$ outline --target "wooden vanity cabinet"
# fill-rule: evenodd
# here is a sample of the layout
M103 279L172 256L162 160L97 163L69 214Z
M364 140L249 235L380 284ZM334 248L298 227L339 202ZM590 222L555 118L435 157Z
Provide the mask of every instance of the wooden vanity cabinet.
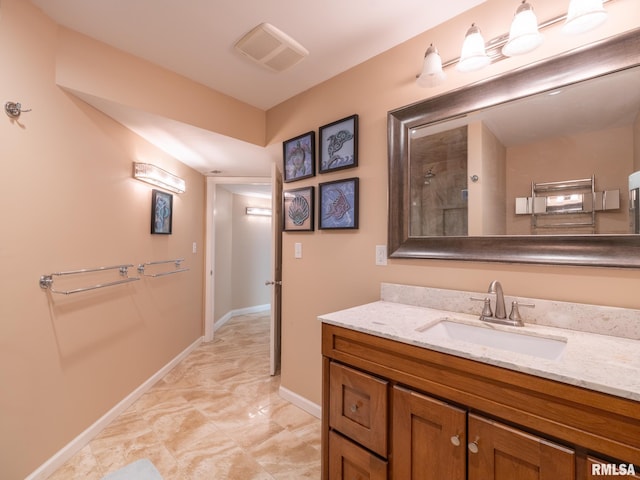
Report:
M564 447L480 416L412 391L399 387L393 387L393 433L392 448L393 454L392 471L394 479L453 480L515 480L547 480L574 479L574 452Z
M379 458L377 456L332 430L329 434L329 478L335 479L354 480L387 480L387 475L388 465L386 461Z
M351 438L355 439L364 447L383 457L387 457L387 415L388 411L387 396L387 390L388 382L333 362L330 366L330 398L329 417L332 428Z
M392 478L396 479L453 480L466 480L466 470L467 426L466 411L410 390L397 386L393 386L392 443L393 458L392 467Z
M475 480L491 479L496 480L546 480L575 479L575 455L573 450L546 440L542 438L482 417L470 413L468 421L468 435L470 443L468 449L468 480Z
M593 476L589 462L605 463L602 459L619 459L618 464L640 464L640 402L625 399L461 358L328 324L323 324L322 346L323 358L323 480L349 479L438 480L590 480L607 477Z

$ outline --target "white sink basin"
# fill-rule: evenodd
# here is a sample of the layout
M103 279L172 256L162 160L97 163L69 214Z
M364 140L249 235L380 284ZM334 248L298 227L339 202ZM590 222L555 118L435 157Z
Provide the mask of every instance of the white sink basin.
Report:
M459 322L448 319L444 319L427 327L421 327L416 330L425 334L427 338L433 339L461 341L477 345L504 350L546 359L555 360L560 358L566 346L566 339L545 337L494 328L493 326L475 325Z

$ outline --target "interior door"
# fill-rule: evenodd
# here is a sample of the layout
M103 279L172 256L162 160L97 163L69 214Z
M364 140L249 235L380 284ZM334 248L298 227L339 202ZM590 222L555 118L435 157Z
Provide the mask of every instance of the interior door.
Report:
M282 191L283 187L282 176L275 163L272 166L271 178L272 182L272 227L271 278L266 284L271 285L271 317L270 340L270 375L276 375L280 369L281 351L281 316L282 244Z

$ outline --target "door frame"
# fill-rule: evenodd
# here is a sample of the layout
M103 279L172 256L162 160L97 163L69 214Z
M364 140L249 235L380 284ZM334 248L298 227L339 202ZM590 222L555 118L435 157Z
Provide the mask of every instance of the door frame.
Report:
M231 184L271 184L271 177L206 177L206 199L205 246L205 281L204 324L204 342L211 342L214 338L214 308L215 276L213 273L215 261L215 221L214 217L216 196L216 188L218 185Z

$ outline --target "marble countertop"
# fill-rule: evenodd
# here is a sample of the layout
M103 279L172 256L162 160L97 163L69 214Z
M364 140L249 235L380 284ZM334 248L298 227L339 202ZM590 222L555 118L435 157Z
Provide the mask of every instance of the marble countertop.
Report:
M640 401L640 340L630 339L553 327L526 323L524 327L511 327L479 322L478 316L425 307L385 301L375 302L320 316L322 322L473 360L633 400ZM492 329L522 333L538 336L566 339L566 347L558 360L551 360L480 345L469 342L434 337L423 330L444 319L488 327Z

